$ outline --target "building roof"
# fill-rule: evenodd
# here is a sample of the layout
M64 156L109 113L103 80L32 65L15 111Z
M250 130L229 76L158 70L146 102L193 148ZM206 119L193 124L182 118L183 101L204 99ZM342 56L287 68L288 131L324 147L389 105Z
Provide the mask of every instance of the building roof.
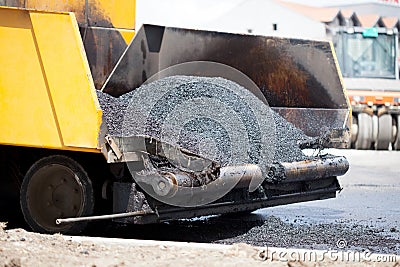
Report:
M360 22L361 26L366 27L373 27L377 25L379 25L380 17L378 14L370 14L368 15L359 15L357 16Z
M278 1L281 5L285 6L297 12L307 16L317 21L318 21L326 23L333 21L338 15L340 10L339 8L332 8L314 7L302 4L294 3L292 2Z
M340 11L344 18L348 19L354 16L355 14L356 13L352 10L348 9L341 9Z
M361 14L351 9L351 5L345 8L335 7L315 7L291 2L287 2L283 0L278 0L279 4L291 9L310 18L324 23L328 23L332 22L338 17L340 25L347 25L340 20L352 19L354 23L352 24L355 26L359 26L368 28L373 27L400 28L399 18L394 16L383 17L381 14L367 14L363 13Z
M399 26L399 19L396 17L383 17L382 20L386 27L389 28L394 28Z
M377 0L363 3L355 3L352 1L346 1L350 3L346 4L346 5L338 3L334 6L341 9L349 9L354 11L357 15L374 14L379 14L380 16L389 17L398 17L400 20L400 5L398 4L389 4L385 2L381 1L375 1Z

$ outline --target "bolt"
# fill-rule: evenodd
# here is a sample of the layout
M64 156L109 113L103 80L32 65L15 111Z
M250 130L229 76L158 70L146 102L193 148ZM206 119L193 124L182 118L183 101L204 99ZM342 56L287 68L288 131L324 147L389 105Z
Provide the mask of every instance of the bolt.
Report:
M164 190L166 186L165 182L161 181L162 182L159 182L158 186L160 190Z

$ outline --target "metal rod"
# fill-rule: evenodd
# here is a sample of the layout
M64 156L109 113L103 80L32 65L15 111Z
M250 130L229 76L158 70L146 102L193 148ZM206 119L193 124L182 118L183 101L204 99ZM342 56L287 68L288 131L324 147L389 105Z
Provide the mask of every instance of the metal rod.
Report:
M129 217L146 215L150 214L154 214L156 212L150 211L138 211L134 212L122 213L106 215L92 216L83 217L69 218L63 218L56 219L56 224L58 225L64 223L68 223L85 221L102 220L110 219L121 218Z

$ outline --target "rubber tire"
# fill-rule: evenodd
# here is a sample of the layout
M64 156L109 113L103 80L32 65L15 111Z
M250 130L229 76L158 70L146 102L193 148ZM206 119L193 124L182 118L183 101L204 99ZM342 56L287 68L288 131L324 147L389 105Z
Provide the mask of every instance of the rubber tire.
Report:
M351 129L351 147L354 148L355 148L355 143L357 139L358 133L358 123L357 116L355 115L353 115Z
M373 147L375 150L375 146L378 141L379 125L379 119L377 115L373 115L372 118L372 136L371 138Z
M28 192L31 186L31 182L34 175L44 168L54 165L60 165L69 169L74 174L77 184L82 191L83 200L76 217L89 216L93 214L94 204L94 196L92 184L87 174L81 165L72 159L68 157L60 155L55 155L43 158L34 163L28 171L25 176L22 183L20 193L20 204L25 220L32 229L36 232L54 234L52 233L73 234L77 234L83 231L87 225L87 222L81 222L58 225L54 223L54 227L47 227L39 223L39 218L34 218L30 208ZM48 207L43 206L43 210ZM66 201L71 200L68 197Z
M397 115L396 121L397 123L397 134L396 139L393 145L393 150L400 150L400 115Z
M379 117L378 131L378 134L377 139L375 145L376 150L388 150L392 139L392 119L391 115L387 114L385 114Z
M372 118L371 116L365 113L360 113L357 118L358 124L358 134L357 139L355 143L355 149L361 149L366 150L371 148L373 131Z

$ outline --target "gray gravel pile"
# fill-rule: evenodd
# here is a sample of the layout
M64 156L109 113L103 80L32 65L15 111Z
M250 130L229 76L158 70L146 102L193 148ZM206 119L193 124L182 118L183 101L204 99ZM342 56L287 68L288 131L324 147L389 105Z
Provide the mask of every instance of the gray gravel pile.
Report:
M275 161L282 162L292 162L299 161L307 159L307 158L299 147L299 144L309 140L313 140L313 139L304 134L303 131L296 127L291 123L286 120L281 116L277 113L271 110L272 115L275 123L276 141L274 145L276 153L275 154Z
M214 78L183 76L174 76L161 79L151 83L143 85L137 89L118 98L114 98L108 95L98 91L98 97L110 134L114 136L125 136L144 135L153 137L165 142L182 147L194 153L216 161L223 165L249 163L261 165L262 169L273 161L290 162L303 160L307 158L297 144L310 139L304 133L272 110L249 91L234 82L221 78Z
M111 95L104 93L98 90L96 90L100 106L103 112L103 120L105 120L109 133L115 136L120 136L119 132L121 132L124 113L127 107L127 103L123 101L119 98L112 97Z

